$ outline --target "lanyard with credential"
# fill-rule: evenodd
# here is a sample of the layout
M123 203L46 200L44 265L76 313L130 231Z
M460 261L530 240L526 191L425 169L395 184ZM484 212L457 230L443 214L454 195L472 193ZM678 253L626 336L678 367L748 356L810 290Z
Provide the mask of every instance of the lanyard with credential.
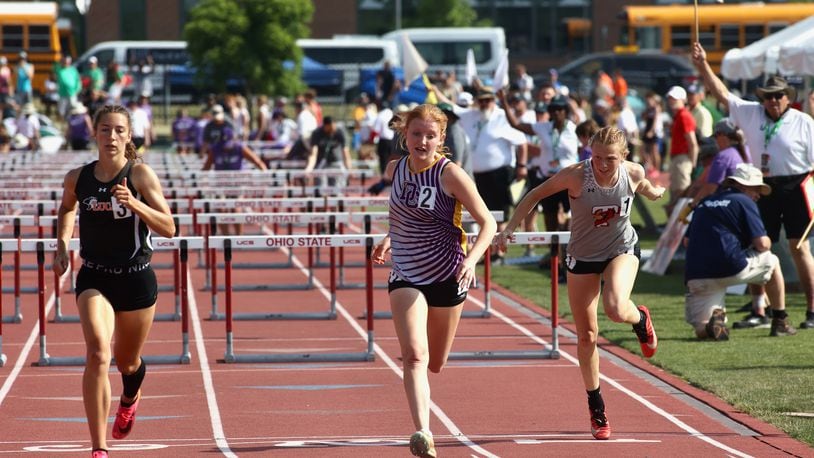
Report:
M783 121L782 115L778 120L773 123L770 127L767 125L764 131L764 152L768 154L768 145L772 139L777 133Z

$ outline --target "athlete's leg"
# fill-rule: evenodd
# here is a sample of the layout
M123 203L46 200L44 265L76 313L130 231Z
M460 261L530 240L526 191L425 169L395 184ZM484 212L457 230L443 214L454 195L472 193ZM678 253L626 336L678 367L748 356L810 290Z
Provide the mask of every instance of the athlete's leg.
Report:
M77 298L77 303L83 335L86 346L86 362L82 383L83 401L91 437L91 444L93 449L106 449L106 433L111 394L110 382L108 374L111 360L110 344L114 329L114 312L107 300L96 289L89 289L82 292Z
M640 315L636 306L630 299L639 265L639 261L636 256L624 254L612 259L604 271L604 285L602 295L604 310L609 319L615 322L633 324L639 323Z
M429 351L429 370L434 373L440 373L448 358L462 313L463 303L453 307L429 307L427 328Z
M119 372L124 375L134 374L141 366L141 355L144 344L151 328L155 312L155 305L149 307L132 311L122 311L115 314L116 327L115 332L114 355ZM136 397L125 399L123 395L122 401L129 403L134 401Z
M597 311L600 288L600 276L596 274L575 274L568 272L568 295L572 313L577 332L578 343L577 351L580 370L586 390L595 390L599 385L599 359L597 349L597 338L598 334Z
M425 297L416 289L410 288L400 288L390 292L390 299L394 325L401 349L405 391L412 418L416 429L429 431L429 416L430 390L427 371L429 360L428 339L427 334L428 308Z

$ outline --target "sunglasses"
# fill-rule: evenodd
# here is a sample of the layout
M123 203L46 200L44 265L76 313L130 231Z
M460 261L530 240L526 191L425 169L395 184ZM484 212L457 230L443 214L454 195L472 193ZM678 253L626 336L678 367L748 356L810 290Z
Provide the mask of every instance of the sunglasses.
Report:
M778 92L776 93L768 93L763 96L764 100L780 100L786 95L785 92Z

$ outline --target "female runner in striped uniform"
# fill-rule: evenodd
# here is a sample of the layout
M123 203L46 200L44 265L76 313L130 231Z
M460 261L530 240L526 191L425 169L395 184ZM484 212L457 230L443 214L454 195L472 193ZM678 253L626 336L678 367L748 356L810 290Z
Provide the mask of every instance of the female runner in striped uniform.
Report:
M626 160L628 150L625 134L615 127L604 127L591 138L592 157L565 168L527 194L518 205L506 228L498 235L497 242L504 246L516 227L540 199L567 189L572 211L571 236L566 257L568 296L578 336L578 357L580 369L588 396L592 435L597 439L609 439L611 432L599 386L599 359L596 339L598 334L597 309L601 289L605 313L612 321L632 324L638 339L643 355L650 358L656 352L657 340L648 309L642 305L636 306L629 298L639 266L638 237L629 220L635 193L652 200L660 199L666 190L660 186L654 186L647 180L642 166Z
M476 265L491 243L496 232L496 223L479 194L472 179L459 167L445 156L446 115L435 106L424 104L406 113L397 127L409 155L389 163L384 174L392 183L389 208L390 224L389 234L375 248L371 257L375 263L384 263L386 252L391 251L393 267L389 280L390 300L394 324L401 348L404 374L404 385L413 422L417 430L410 438L410 452L419 457L435 457L436 453L430 427L430 390L427 369L438 374L444 366L452 345L468 289L474 282ZM481 229L471 248L467 249L467 239L461 224L461 215L463 207L470 212Z
M93 125L95 140L98 147L98 160L68 172L64 181L64 190L58 214L58 244L53 265L55 273L61 276L69 267L68 243L73 234L77 210L81 216L80 253L83 264L76 279L76 300L86 347L86 364L82 383L83 400L91 437L92 458L107 458L106 433L111 390L108 374L111 357L115 357L117 368L122 375L123 392L112 430L114 439L123 439L132 430L146 368L140 354L152 324L157 296L157 280L150 263L152 252L150 237L152 231L169 238L174 235L175 225L156 173L148 165L141 163L131 137L131 116L123 106L107 104L96 113ZM111 353L111 340L115 342Z

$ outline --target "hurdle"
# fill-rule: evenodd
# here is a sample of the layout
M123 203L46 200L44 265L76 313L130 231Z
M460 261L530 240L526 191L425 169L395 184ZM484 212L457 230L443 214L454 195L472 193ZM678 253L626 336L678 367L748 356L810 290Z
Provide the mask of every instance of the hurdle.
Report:
M22 225L30 226L35 224L36 217L31 215L18 215L12 216L3 214L0 218L0 224L7 224L10 222L13 226L13 233L14 239L6 239L9 240L16 240L16 245L18 249L14 251L13 257L14 261L12 266L7 266L13 269L13 287L0 289L4 293L14 293L14 314L10 316L3 316L2 321L9 323L18 323L22 322L21 299L21 293L37 293L36 287L21 287L21 272L24 268L21 263L21 253L19 246L22 239L21 228ZM6 266L2 267L7 270Z
M225 266L226 348L223 362L229 363L294 362L374 361L374 336L372 312L373 304L373 291L371 286L366 291L366 307L368 311L367 328L367 351L352 353L317 353L280 355L258 354L238 354L234 353L232 282L231 258L233 249L262 249L276 246L295 247L312 247L319 246L331 249L331 257L335 256L335 247L358 247L365 246L367 263L366 272L367 283L372 286L373 266L371 258L374 243L382 239L384 235L335 235L331 236L319 235L296 235L292 236L259 237L255 236L237 236L233 237L217 236L210 239L210 247L222 250L224 254ZM336 282L335 269L330 271L330 284L331 308L334 319L336 315ZM285 318L294 319L295 315L306 315L304 314L287 314Z
M509 240L509 244L538 245L549 245L551 249L551 286L550 290L551 298L551 319L552 337L550 347L534 351L517 350L513 351L494 351L490 350L467 352L452 352L448 355L450 360L481 360L485 359L494 360L521 359L560 359L558 335L558 302L559 296L558 289L559 245L568 243L570 239L570 232L552 232L528 233L520 232L513 235ZM488 298L490 294L490 282L491 264L487 252L485 264L484 287Z
M174 252L174 258L172 263L166 264L157 264L151 263L154 269L166 269L173 268L176 279L174 285L159 285L158 292L174 292L175 298L175 304L174 311L170 313L156 313L153 321L176 321L181 319L181 299L179 290L178 267L179 266L178 253ZM65 315L62 310L62 304L61 295L62 289L55 272L55 292L54 296L55 304L55 311L52 322L63 323L72 323L79 322L79 315ZM191 225L193 215L188 214L172 215L176 228L175 237L179 236L181 225ZM58 217L54 216L41 217L39 224L43 227L52 226L52 237L56 238L56 228ZM69 276L70 274L70 288L67 290L72 290L75 286L74 255L69 257L70 263ZM79 224L78 216L75 220L75 225Z
M180 282L179 288L181 293L182 303L181 310L182 346L180 355L147 355L143 356L144 361L151 364L188 364L191 360L189 340L189 320L188 316L189 298L188 280L189 276L188 261L188 250L203 247L203 240L199 237L185 237L172 239L156 238L155 250L177 250L179 254L178 258L179 262ZM85 356L79 357L53 357L47 354L45 288L45 252L54 252L57 248L57 239L31 239L22 241L21 251L36 252L38 268L38 279L39 301L38 305L39 321L39 342L40 352L38 361L33 364L39 366L71 366L84 365L86 360ZM79 250L79 239L71 239L68 246L69 250Z
M228 317L224 314L218 312L218 305L217 292L226 291L230 294L235 291L261 291L304 290L313 289L314 282L313 251L316 245L309 245L307 239L303 239L301 246L306 247L308 251L307 272L307 279L305 284L247 284L235 285L230 281L222 287L217 286L217 276L215 267L211 271L211 305L210 320L222 320ZM286 236L251 236L247 239L241 238L247 236L235 236L235 242L229 242L228 257L228 264L224 253L224 266L226 273L230 277L233 269L232 256L232 249L233 243L244 249L283 249L289 252L288 256L293 259L292 249L295 245L288 244L291 239L280 238ZM331 298L328 312L278 313L247 313L233 314L232 318L236 320L278 320L295 319L314 320L335 319L336 287L335 281L332 281ZM306 219L320 222L327 221L333 235L337 220L348 220L350 215L344 214L326 213L304 214L296 213L292 215L302 216ZM216 255L217 247L210 244L209 248L211 252L212 265L217 267ZM331 259L335 261L335 247L331 246L330 251ZM335 265L330 268L331 279L335 278ZM266 241L266 245L260 245L256 243L258 237ZM312 232L309 227L309 236L313 236ZM283 214L270 214L270 216L278 216ZM213 240L213 236L206 240ZM239 214L230 214L235 217ZM297 237L291 235L287 237Z

